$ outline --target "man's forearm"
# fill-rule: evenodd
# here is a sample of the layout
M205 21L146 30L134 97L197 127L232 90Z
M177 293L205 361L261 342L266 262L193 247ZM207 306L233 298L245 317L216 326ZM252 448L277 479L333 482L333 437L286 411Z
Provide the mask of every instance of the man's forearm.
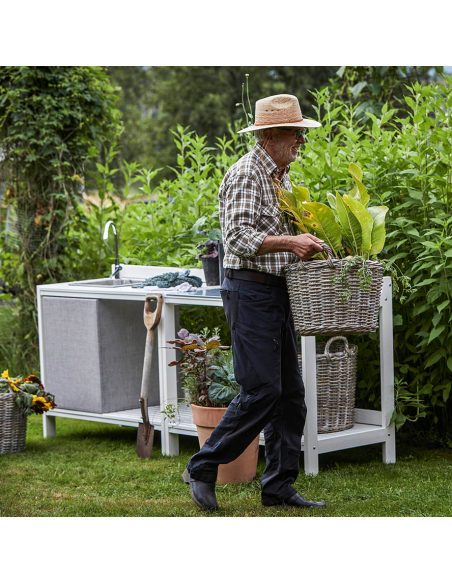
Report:
M293 236L274 236L268 235L264 240L256 255L258 256L268 254L279 252L293 251Z

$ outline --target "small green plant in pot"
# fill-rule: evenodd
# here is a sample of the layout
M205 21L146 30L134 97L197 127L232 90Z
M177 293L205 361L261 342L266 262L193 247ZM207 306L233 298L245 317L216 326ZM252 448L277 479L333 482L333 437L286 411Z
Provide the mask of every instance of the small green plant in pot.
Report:
M170 367L179 365L181 369L181 382L187 396L186 401L197 406L208 407L220 407L210 397L209 391L211 386L214 373L211 366L216 366L223 352L229 351L230 347L221 345L217 329L211 337L208 331L204 330L199 334L190 333L185 329L181 329L177 334L179 338L168 342L176 350L181 350L181 359L168 363Z
M208 393L210 401L222 407L228 405L240 391L240 387L235 378L234 372L232 350L217 354L214 358L213 364L208 367L209 371L213 373L210 386Z

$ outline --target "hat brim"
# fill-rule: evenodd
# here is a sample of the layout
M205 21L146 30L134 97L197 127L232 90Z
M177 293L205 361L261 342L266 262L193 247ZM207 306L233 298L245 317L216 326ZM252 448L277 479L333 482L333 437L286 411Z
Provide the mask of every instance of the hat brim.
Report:
M321 123L314 120L304 118L302 121L294 123L286 123L263 125L253 125L246 128L238 131L238 133L242 133L271 128L276 127L305 128L321 127Z

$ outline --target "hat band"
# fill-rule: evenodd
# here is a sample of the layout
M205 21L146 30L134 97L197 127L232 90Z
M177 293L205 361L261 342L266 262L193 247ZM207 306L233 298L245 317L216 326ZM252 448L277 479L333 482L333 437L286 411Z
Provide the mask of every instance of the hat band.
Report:
M298 123L304 120L301 117L300 119L294 120L285 120L277 122L276 121L264 122L265 123L254 122L254 126L263 126L274 125L275 123L279 124L280 123L289 124Z

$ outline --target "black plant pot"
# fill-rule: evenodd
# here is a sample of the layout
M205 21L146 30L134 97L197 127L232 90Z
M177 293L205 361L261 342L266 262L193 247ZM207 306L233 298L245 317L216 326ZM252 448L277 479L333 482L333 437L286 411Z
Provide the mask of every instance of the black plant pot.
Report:
M215 286L220 284L219 279L219 260L218 256L215 258L208 257L204 258L201 258L207 286Z

